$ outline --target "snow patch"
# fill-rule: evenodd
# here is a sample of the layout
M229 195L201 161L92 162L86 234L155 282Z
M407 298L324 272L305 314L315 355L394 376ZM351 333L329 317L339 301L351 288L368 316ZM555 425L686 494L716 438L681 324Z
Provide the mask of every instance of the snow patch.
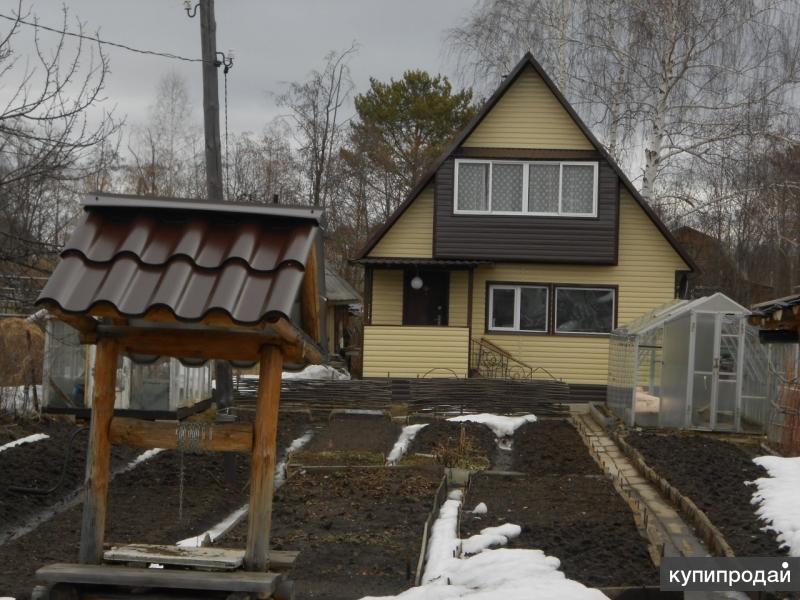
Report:
M291 454L301 449L310 441L313 436L313 430L308 430L301 436L292 441L290 445L288 446L276 467L273 482L274 489L276 490L282 486L286 478L286 464Z
M457 536L457 519L463 492L457 490L451 493L441 508L439 517L433 526L428 548L427 563L422 585L393 596L380 597L386 600L393 598L405 600L445 600L457 598L467 598L474 600L598 600L607 598L600 591L588 588L577 582L567 579L559 569L561 563L557 558L546 556L541 550L511 549L477 550L477 554L466 558L459 558L459 547L479 546L476 538L498 536L498 544L507 542L506 534L519 534L518 526L510 524L484 529L479 535L460 541ZM379 597L366 597L361 600L379 600Z
M198 548L213 542L225 534L241 520L248 513L248 505L246 504L231 513L216 525L200 534L177 542L177 546L181 547ZM274 491L279 489L286 480L286 463L291 453L303 448L313 436L313 430L309 430L301 436L293 440L285 450L281 459L276 466L273 482Z
M284 371L282 374L282 379L287 380L350 380L350 374L344 370L339 370L327 365L309 365L302 370L297 372Z
M766 530L771 530L777 533L777 538L782 547L788 548L791 556L800 558L800 503L798 499L798 490L800 490L800 457L789 458L776 456L755 457L754 462L767 470L769 477L758 478L754 483L759 491L753 492L752 503L758 505L756 514L767 523Z
M387 459L389 464L396 464L406 453L410 444L419 431L427 425L425 424L414 424L412 425L404 426Z
M480 533L462 541L462 554L467 556L477 554L493 546L503 546L507 544L509 540L519 536L522 528L518 525L508 523L500 526L484 528Z
M37 433L16 440L5 444L0 447L0 453L11 448L25 444L34 442L49 438L49 435L42 433ZM4 600L1 597L0 600Z
M488 509L487 505L483 502L480 502L479 504L474 507L472 511L471 511L473 515L480 514L486 514L488 513Z
M517 429L524 424L536 422L538 418L534 415L530 414L519 416L511 416L499 415L488 413L482 413L473 415L461 415L447 419L453 422L471 422L483 424L489 427L498 439L512 436Z
M185 539L176 543L178 547L199 548L215 540L225 533L242 519L247 513L248 509L248 505L244 505L229 515L219 523L202 534Z

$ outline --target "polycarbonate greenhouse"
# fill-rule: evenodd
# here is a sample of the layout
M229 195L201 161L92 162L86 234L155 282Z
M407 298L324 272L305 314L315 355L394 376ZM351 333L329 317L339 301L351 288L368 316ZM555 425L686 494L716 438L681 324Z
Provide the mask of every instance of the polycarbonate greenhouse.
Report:
M733 431L763 432L768 414L768 368L767 351L759 342L757 329L746 323L750 311L721 293L697 299L673 301L612 332L610 340L607 403L610 409L629 426L659 427Z

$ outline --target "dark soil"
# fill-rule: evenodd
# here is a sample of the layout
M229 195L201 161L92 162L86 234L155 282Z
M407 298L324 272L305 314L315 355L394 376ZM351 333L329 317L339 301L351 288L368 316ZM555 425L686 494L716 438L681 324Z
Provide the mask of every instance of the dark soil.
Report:
M179 519L180 455L174 451L164 451L131 471L115 477L110 486L106 541L114 543L156 543L173 544L182 539L199 534L217 523L247 501L246 484L249 478L249 456L233 454L232 468L227 479L224 454L184 455L183 502L182 519ZM27 534L0 547L0 594L26 598L34 585L34 571L42 565L57 562L72 562L77 560L80 535L81 505L77 505L55 516ZM281 414L278 430L279 452L308 427L306 418Z
M325 427L317 432L306 448L310 452L328 452L332 451L380 453L385 456L389 454L400 433L400 427L387 416L380 415L364 415L342 414L333 416Z
M378 468L309 471L293 475L276 494L273 509L271 547L280 550L299 550L300 554L289 576L296 584L296 600L323 598L333 600L354 600L366 595L396 594L412 586L424 525L442 476L441 470L434 468L403 469ZM246 534L246 523L241 523L219 543L227 547L242 547Z
M490 459L494 454L496 447L495 437L491 429L482 424L469 422L452 422L445 420L437 420L420 429L412 441L407 454L411 455L415 453L432 454L439 448L443 446L451 448L458 447L462 426L465 432L467 446L471 449L473 455Z
M514 439L514 463L527 473L522 476L480 474L473 476L464 505L469 509L482 501L488 505L488 514L472 516L469 512L462 514L461 533L465 537L479 533L483 528L509 522L522 526L522 535L509 542L509 547L539 549L560 559L562 569L567 577L589 586L623 586L658 585L658 573L650 558L647 541L637 529L631 510L591 458L577 431L566 422L543 421L521 427ZM551 451L543 447L547 444L553 445Z
M48 489L55 485L61 476L66 450L70 436L77 428L76 424L62 419L43 419L40 423L29 422L20 428L22 433L17 438L37 433L46 433L51 438L10 448L0 453L0 534L22 525L35 515L56 504L65 496L73 492L82 485L85 472L85 459L88 440L88 430L77 433L73 442L71 455L61 486L52 493L45 495L18 492L8 489L12 487ZM111 469L118 469L128 463L138 454L138 450L121 447L113 447Z
M696 504L722 533L736 554L742 556L774 556L783 554L773 533L760 531L764 525L755 514L755 505L751 504L754 488L744 483L766 475L766 471L751 461L753 457L741 447L728 442L701 435L671 434L658 434L646 432L631 432L625 439L642 453L645 462Z
M577 435L574 427L565 421L542 420L538 422L525 424L517 429L514 436L512 450L513 454L512 467L516 471L541 475L544 469L549 474L597 475L599 469L583 443L570 443L564 444L564 440L573 440Z

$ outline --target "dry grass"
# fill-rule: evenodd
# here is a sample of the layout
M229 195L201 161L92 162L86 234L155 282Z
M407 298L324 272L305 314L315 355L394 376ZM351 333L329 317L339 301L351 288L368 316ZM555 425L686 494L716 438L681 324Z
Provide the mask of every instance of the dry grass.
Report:
M38 326L21 318L10 318L0 320L0 386L16 386L40 384L42 380L42 375L44 344L44 334Z

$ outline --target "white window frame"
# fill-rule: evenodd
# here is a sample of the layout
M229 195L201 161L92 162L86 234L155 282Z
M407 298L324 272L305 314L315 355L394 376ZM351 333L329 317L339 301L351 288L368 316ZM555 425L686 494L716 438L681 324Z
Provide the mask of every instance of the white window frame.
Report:
M554 297L553 335L575 335L584 336L588 335L597 336L608 336L614 329L616 325L616 310L618 289L610 286L606 287L600 286L595 287L590 286L555 284L553 293ZM570 331L559 331L558 326L558 293L560 289L567 290L582 290L606 292L612 292L612 298L611 327L608 332Z
M556 217L581 218L596 218L598 210L598 189L599 163L595 161L529 161L507 160L467 159L456 159L454 171L454 191L453 206L454 214L469 215L496 215ZM562 205L563 166L593 166L594 180L592 204L592 212L586 213L563 212ZM523 164L523 179L521 205L521 211L496 211L492 209L492 164ZM558 212L528 211L528 200L529 172L531 164L542 165L559 165L559 185ZM485 164L489 166L487 189L487 210L458 209L458 191L459 167L462 163Z
M492 331L508 332L531 333L548 333L549 321L550 286L537 284L489 284L488 301L489 305L487 330ZM520 329L521 291L524 288L533 288L545 290L545 320L544 329ZM493 325L493 315L494 293L495 289L502 290L512 290L515 292L514 297L514 322L512 327L497 327Z

